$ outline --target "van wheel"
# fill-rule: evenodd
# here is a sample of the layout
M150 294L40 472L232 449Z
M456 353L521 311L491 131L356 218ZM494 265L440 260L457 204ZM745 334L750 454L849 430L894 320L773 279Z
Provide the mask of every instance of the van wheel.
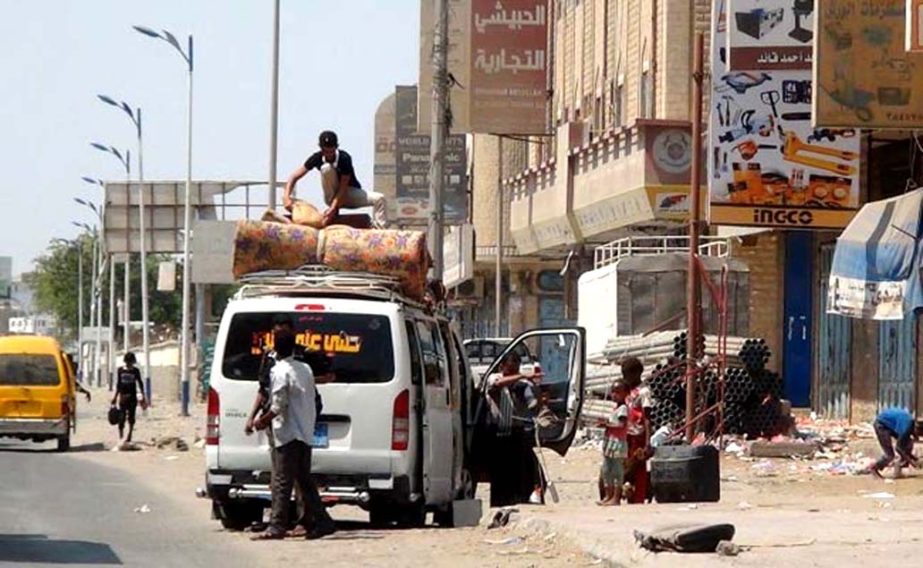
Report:
M69 433L57 439L57 452L67 452L70 448L70 435Z
M246 529L253 524L262 520L263 508L261 505L249 503L223 503L221 504L216 504L215 511L216 515L223 527L228 530L239 531Z
M394 514L384 506L372 506L369 510L369 521L372 526L376 528L383 528L389 526L394 520Z
M420 528L426 525L426 507L422 504L412 504L401 508L397 514L397 523L399 527L406 528Z

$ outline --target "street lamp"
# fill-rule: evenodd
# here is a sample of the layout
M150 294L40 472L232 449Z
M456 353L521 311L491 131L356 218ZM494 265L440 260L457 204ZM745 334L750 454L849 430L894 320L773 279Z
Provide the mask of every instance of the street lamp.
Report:
M176 37L166 30L157 31L144 26L132 26L136 31L148 37L165 41L171 45L181 56L187 64L187 148L186 181L184 201L183 274L182 301L182 321L180 354L182 397L182 415L188 415L189 397L189 345L190 291L191 272L190 267L191 198L192 158L193 91L193 35L188 36L187 48L185 52Z
M104 244L101 239L101 235L96 231L96 240L98 244L98 254L96 272L96 283L97 281L95 300L97 334L96 339L96 360L97 386L102 387L101 361L102 349L101 329L102 325L101 321L102 315L102 281L106 268L105 263L106 256L104 250ZM105 228L105 195L103 195L102 206L98 209L96 205L76 197L76 202L92 209L99 219L101 228ZM102 180L86 176L81 177L84 182L104 188L105 184ZM114 320L110 316L110 332L109 345L110 353L114 351ZM114 300L114 279L110 279L110 310ZM112 362L114 358L110 355L108 367L113 368Z
M140 250L141 280L142 338L144 357L145 386L147 401L151 401L151 390L149 332L149 295L147 269L146 219L144 190L143 159L142 112L140 106L134 110L124 101L119 102L108 96L99 94L98 98L103 102L122 110L129 118L134 125L136 130L138 145L139 212Z
M126 354L130 348L130 251L126 251L124 266L124 326L123 347ZM130 209L130 195L127 190L130 185L130 175L131 171L130 150L126 150L124 155L117 149L113 146L109 146L96 142L91 142L90 145L94 148L103 152L108 153L116 157L124 167L126 175L126 208ZM126 227L126 232L130 233L130 225Z

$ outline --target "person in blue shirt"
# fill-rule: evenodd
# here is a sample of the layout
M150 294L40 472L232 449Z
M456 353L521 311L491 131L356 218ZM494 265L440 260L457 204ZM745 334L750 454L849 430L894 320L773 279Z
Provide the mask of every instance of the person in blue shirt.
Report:
M870 472L877 477L881 478L881 471L895 460L895 450L900 459L896 471L896 476L900 476L900 471L903 466L911 465L916 467L920 462L913 452L914 441L919 437L919 430L912 415L908 411L898 408L889 408L879 414L874 423L875 432L884 454L880 459L871 466ZM891 441L896 438L896 445Z

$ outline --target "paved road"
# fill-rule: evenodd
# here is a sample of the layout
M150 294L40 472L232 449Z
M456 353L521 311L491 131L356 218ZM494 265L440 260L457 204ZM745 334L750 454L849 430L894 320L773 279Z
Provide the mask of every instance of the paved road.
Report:
M217 523L193 517L170 500L143 487L122 472L69 455L53 452L51 444L39 445L0 440L0 565L33 566L61 565L196 566L254 566L252 555L224 538L215 538L219 528ZM75 447L76 451L100 451L101 445ZM146 504L150 509L149 513L135 512Z

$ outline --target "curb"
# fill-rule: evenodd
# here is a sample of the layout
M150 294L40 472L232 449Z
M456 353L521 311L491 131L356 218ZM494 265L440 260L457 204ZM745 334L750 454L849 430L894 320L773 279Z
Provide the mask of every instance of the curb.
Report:
M630 568L642 560L637 554L645 554L633 547L629 550L615 550L619 545L611 541L605 542L587 535L563 523L556 523L545 519L527 516L523 516L517 525L544 535L554 533L576 545L579 549L597 559L601 560L606 568Z

